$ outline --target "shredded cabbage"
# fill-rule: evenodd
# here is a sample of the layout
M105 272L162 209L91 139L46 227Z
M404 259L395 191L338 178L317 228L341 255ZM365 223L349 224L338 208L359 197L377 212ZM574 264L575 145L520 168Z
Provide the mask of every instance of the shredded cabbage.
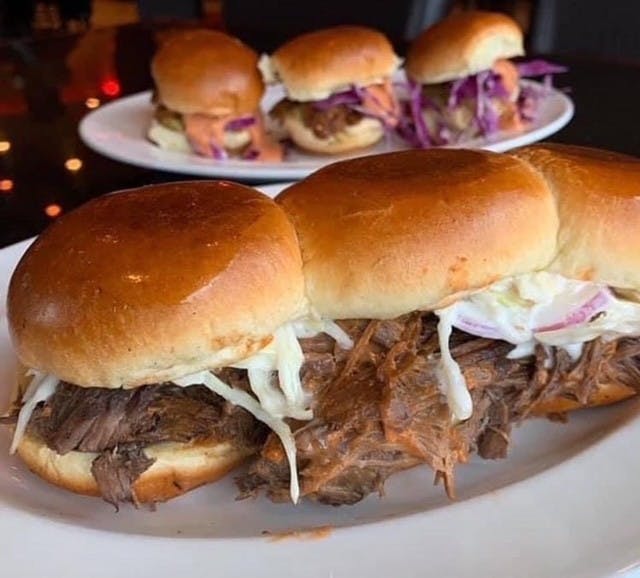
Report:
M440 106L424 94L421 85L410 79L406 83L398 83L406 94L403 113L397 128L397 134L415 148L428 148L432 146L448 145L460 143L478 133L485 136L496 134L500 129L500 115L498 103L511 97L498 72L490 69L446 83L448 94L445 102ZM521 78L544 76L543 86L522 83L515 103L521 118L527 122L535 120L541 101L548 95L552 85L552 75L568 71L566 67L541 60L519 62L516 67ZM450 126L447 120L447 115L468 104L473 103L473 119L471 129L461 130ZM424 119L425 112L433 117L433 126L429 126Z
M333 321L324 319L306 319L294 322L293 325L295 333L298 338L308 338L313 337L319 333L324 333L333 338L342 349L351 349L354 345L353 341L350 337L338 324Z
M455 312L443 310L439 312L438 335L441 354L439 372L439 382L441 390L446 395L449 406L454 417L458 420L468 419L471 415L473 407L471 396L466 386L466 382L459 366L452 357L449 346L449 341L452 330L452 324L455 318Z
M11 454L15 453L23 437L32 414L38 403L45 401L54 393L59 382L58 378L52 375L30 370L33 377L22 398L23 405L20 410L10 449Z
M451 326L473 335L506 341L516 346L507 357L516 358L533 355L536 344L563 348L575 361L581 356L583 343L599 338L610 340L625 336L640 336L640 304L617 297L606 285L575 280L554 273L538 272L513 277L496 283L436 312L440 319L438 327L441 350L442 375L445 380L442 387L448 398L452 413L460 419L467 402L460 392L464 378L448 350L448 340Z
M345 106L367 117L374 118L382 123L383 127L389 130L395 128L399 121L398 111L385 107L374 94L365 87L361 87L353 84L348 90L333 94L324 99L318 100L313 102L313 107L319 110L324 111L339 105ZM373 112L364 105L367 98L371 98L382 112L379 113Z
M290 471L290 494L293 504L297 503L299 498L299 482L297 473L295 440L289 426L283 419L271 415L258 401L245 391L233 388L226 384L209 371L203 371L174 380L175 384L184 387L192 385L203 384L214 392L235 405L239 406L248 411L274 431L281 441L288 460Z

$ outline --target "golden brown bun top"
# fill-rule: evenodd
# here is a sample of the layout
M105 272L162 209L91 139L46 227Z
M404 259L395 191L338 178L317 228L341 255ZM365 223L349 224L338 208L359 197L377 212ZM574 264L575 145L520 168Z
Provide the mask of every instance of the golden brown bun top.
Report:
M406 68L408 76L421 83L430 84L445 82L474 74L491 68L497 59L507 59L524 54L522 32L516 22L505 14L479 11L468 11L454 14L448 17L422 32L413 43L407 55Z
M250 354L268 343L275 328L300 315L304 307L304 291L299 250L295 233L284 213L272 200L248 187L224 181L200 181L149 186L95 199L59 219L38 238L22 258L11 279L7 304L10 334L19 359L23 364L81 386L127 387L173 379L203 369L227 365Z
M278 200L294 223L301 245L308 296L312 307L321 315L331 318L390 318L418 309L431 309L445 304L464 292L478 288L507 276L537 270L548 264L555 254L557 218L553 197L544 180L525 162L512 157L483 151L434 149L424 151L414 150L343 161L326 167L286 190Z
M274 52L271 58L271 66L275 74L283 83L289 97L294 100L305 101L319 100L327 97L331 94L348 88L352 85L364 86L380 82L391 75L398 67L399 61L390 42L381 32L361 26L338 26L301 35L284 44Z
M640 289L640 160L626 155L583 147L547 144L527 147L514 151L515 155L530 162L546 179L557 199L560 222L558 237L558 253L550 269L569 277L602 282L618 288Z
M199 113L217 116L251 114L257 109L264 92L264 83L257 67L258 57L254 51L239 40L218 31L202 29L173 34L160 48L153 59L151 67L160 102L173 111L183 114Z

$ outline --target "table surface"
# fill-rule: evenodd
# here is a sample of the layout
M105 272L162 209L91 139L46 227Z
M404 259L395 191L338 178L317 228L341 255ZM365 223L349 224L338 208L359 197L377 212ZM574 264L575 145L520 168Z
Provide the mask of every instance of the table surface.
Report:
M137 168L109 160L91 151L81 143L77 131L79 120L97 104L150 88L152 83L148 68L160 31L140 25L92 30L80 36L68 36L0 45L0 248L39 233L54 218L93 197L110 191L164 181L185 179L179 175ZM636 126L640 96L640 65L557 58L571 69L556 81L559 86L568 86L576 105L576 113L572 123L548 140L604 148L640 156L640 133Z

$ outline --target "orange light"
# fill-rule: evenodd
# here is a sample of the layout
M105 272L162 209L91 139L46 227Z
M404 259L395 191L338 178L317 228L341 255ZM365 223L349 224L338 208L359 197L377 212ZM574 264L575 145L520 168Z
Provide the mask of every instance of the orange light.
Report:
M90 109L94 109L99 107L101 103L99 99L94 97L90 97L85 100L85 106Z
M45 214L50 217L54 218L58 217L61 213L62 209L60 205L54 203L54 204L47 205L44 210Z
M65 161L64 165L67 170L73 172L75 172L81 169L83 165L82 160L77 158L70 158Z
M5 192L9 192L13 189L14 185L13 181L9 179L2 179L4 180L0 180L0 191Z
M3 140L1 141L0 142L0 154L2 154L8 152L11 148L11 144L9 141Z
M119 81L113 78L103 80L100 87L102 92L106 95L112 97L119 95L121 91L121 87Z

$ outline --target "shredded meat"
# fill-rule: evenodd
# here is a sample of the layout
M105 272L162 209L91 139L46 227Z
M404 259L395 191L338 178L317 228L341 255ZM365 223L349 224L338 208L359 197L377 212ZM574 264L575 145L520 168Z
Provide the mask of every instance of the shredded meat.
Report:
M362 114L344 105L337 105L323 110L316 108L312 102L304 103L284 99L276 104L270 113L275 118L280 119L289 114L299 114L304 125L310 129L317 138L322 139L326 139L341 132L347 127L356 124L363 118Z
M487 459L503 458L507 452L512 425L532 415L539 402L562 396L586 405L600 384L615 381L636 389L640 388L640 339L623 339L613 342L594 341L585 345L580 359L574 363L564 350L551 350L551 360L541 346L532 357L512 360L505 356L513 347L503 342L473 337L455 330L451 339L452 354L459 364L472 392L474 411L471 418L461 423L454 423L445 399L438 387L437 370L439 355L435 318L431 315L415 313L390 321L352 321L341 323L356 343L349 353L336 348L333 361L322 357L323 379L312 380L315 397L313 420L295 431L302 496L333 505L355 503L373 491L381 491L385 479L395 472L423 463L430 465L450 496L454 495L454 468L475 452ZM260 456L245 476L238 480L241 498L263 490L274 501L288 501L289 476L285 457L278 439L271 434ZM317 344L302 343L309 363L317 363Z
M267 428L255 420L250 413L229 403L203 385L196 385L183 388L169 383L150 385L128 390L120 389L84 388L62 382L48 400L36 408L28 424L28 433L43 440L49 447L62 455L71 451L94 452L101 454L93 461L92 471L104 499L115 504L124 501L136 502L131 486L153 462L144 453L144 446L160 442L231 441L237 447L257 451L265 441ZM247 388L246 372L226 368L219 376L235 387Z
M114 505L117 509L119 504L123 502L132 502L138 507L137 499L132 488L134 482L156 461L146 456L140 444L127 444L101 453L92 463L91 471L98 485L101 494L104 500Z

